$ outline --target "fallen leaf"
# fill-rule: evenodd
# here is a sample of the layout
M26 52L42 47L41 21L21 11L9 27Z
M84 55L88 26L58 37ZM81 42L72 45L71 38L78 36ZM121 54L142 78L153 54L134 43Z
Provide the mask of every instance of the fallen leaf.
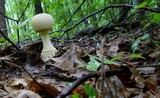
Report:
M39 95L32 91L26 90L16 90L18 91L14 91L10 93L6 96L2 97L5 98L41 98Z
M28 83L32 80L30 79L26 77L27 78L18 78L8 79L4 84L4 89L8 92L12 92L16 90L27 88Z
M51 58L51 61L52 59L55 63L52 65L59 68L63 70L69 70L74 69L74 65L79 64L85 64L85 62L80 58L82 54L83 51L82 50L79 46L73 45L71 45L70 49L65 52L61 57L55 58Z
M136 68L140 73L148 75L146 74L153 74L156 68L154 67L143 67L141 68Z
M28 86L30 90L35 92L41 94L41 92L46 93L52 96L52 97L56 97L57 96L59 92L56 87L49 84L39 83L38 85L35 81L31 81L28 85Z
M158 50L154 52L150 54L149 53L149 57L154 58L160 58L160 50Z

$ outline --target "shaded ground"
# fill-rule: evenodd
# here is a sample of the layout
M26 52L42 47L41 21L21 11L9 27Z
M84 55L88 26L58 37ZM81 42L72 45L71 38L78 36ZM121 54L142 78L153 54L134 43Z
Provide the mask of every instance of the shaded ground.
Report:
M65 96L72 95L73 98L77 98L75 94L79 94L82 98L86 98L96 96L96 98L119 98L154 97L159 97L159 87L160 79L159 81L160 51L160 38L159 33L160 29L155 26L147 29L145 32L138 28L131 29L127 30L116 30L110 31L107 35L107 31L104 30L103 33L94 35L94 37L82 36L77 37L73 40L69 40L52 41L54 46L59 50L55 57L45 63L41 61L40 57L40 53L42 48L42 42L35 42L27 45L23 45L22 51L18 51L12 46L7 47L3 50L0 51L0 75L1 73L0 82L0 87L1 89L0 96L16 96L14 97L20 96L17 90L23 89L36 92L38 95L33 94L32 96L37 96L39 95L44 98L52 98L57 96L57 98L64 98ZM92 34L93 33L85 33L85 35ZM16 91L16 95L12 93ZM25 92L24 90L19 93ZM145 33L149 31L149 33Z

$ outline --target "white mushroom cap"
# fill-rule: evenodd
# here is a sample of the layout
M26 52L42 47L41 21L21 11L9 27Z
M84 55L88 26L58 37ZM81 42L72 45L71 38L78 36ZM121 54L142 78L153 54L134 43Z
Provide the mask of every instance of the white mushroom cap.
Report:
M47 30L47 31L52 29L54 23L54 19L53 18L50 14L45 13L41 13L36 15L32 18L31 22L32 26L32 27L34 31L39 32Z

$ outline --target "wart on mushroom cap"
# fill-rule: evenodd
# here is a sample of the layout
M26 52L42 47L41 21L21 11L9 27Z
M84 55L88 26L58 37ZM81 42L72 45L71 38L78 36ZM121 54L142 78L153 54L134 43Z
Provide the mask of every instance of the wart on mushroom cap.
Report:
M49 37L49 30L51 30L53 26L54 22L53 17L49 14L43 13L41 13L36 15L32 18L31 22L33 30L40 33L41 35L42 40L43 44L43 48L41 54L41 59L45 62L49 60L50 58L54 57L57 52L57 50L52 44Z

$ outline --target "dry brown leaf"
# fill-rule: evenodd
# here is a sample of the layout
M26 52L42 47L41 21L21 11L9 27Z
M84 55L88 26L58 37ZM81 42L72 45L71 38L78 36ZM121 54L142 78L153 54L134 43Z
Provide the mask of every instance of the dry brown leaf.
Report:
M55 63L52 65L59 68L63 70L69 70L74 69L74 65L79 64L85 64L85 62L80 58L82 54L83 51L82 50L79 46L73 45L72 45L69 50L67 50L61 57L55 58L50 59L53 60Z
M154 52L149 55L149 57L154 58L160 58L160 50L158 50Z
M97 93L96 98L105 98L103 97L108 98L111 96L114 97L118 97L116 96L121 97L123 98L124 94L125 88L122 83L117 76L113 76L109 78L104 77L100 77L97 81L96 86ZM124 96L128 96L127 92L126 94L125 92L126 95Z
M11 78L7 80L5 84L4 85L4 89L8 92L12 92L16 90L27 88L28 83L32 80L30 79L26 77L27 78L15 78L11 79Z
M119 44L121 44L123 42L124 38L118 38L116 39L110 43L111 45L108 51L108 55L112 56L110 57L118 56Z
M12 62L8 60L2 60L2 63L11 70L15 69L16 68L21 68L21 67L17 65L17 64Z
M48 93L52 95L52 97L56 97L58 95L59 91L58 92L57 88L54 88L56 87L49 84L42 84L42 85Z
M2 97L5 98L41 98L39 95L32 91L26 90L19 90L11 92L9 95Z
M157 85L158 87L157 78L155 75L152 76L146 79L146 81L144 83L148 90L152 92L154 95L158 94L158 90L159 92Z
M37 83L33 81L31 81L28 85L29 89L34 92L38 93L41 89Z
M32 81L28 84L29 89L32 91L36 92L37 93L46 92L52 96L52 97L56 97L57 96L59 92L56 87L53 86L49 84L39 83L38 85L36 82Z
M140 94L138 93L141 92L141 89L135 88L126 88L130 95L133 96ZM126 98L128 98L127 96ZM125 94L125 93L124 92L124 94Z
M74 94L78 94L82 96L82 98L88 98L88 97L85 92L84 87L84 85L82 85L78 86L75 90L74 89L72 93Z
M156 68L154 67L144 67L140 68L136 68L140 73L148 75L146 74L153 74L154 73Z

